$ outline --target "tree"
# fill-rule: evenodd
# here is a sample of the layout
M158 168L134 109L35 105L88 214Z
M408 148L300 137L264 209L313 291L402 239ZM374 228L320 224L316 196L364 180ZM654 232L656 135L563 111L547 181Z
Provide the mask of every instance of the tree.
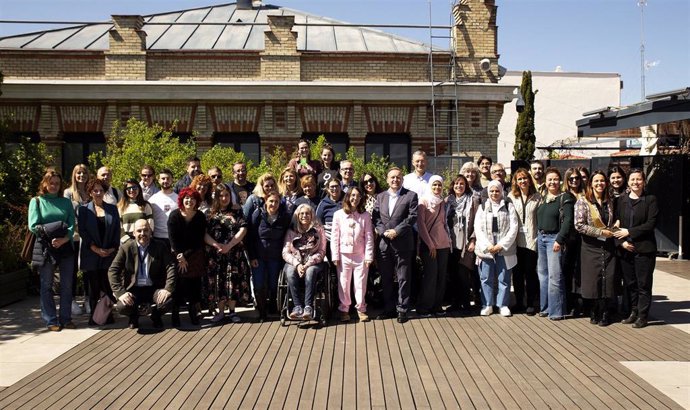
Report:
M207 171L212 167L217 167L221 169L223 176L224 182L231 182L233 178L233 165L237 162L244 162L246 165L249 172L248 178L257 178L252 173L254 169L253 163L251 160L247 160L245 154L242 152L236 152L233 148L227 147L223 147L219 145L214 145L211 149L205 152L201 157L201 164L202 170Z
M535 115L534 102L536 93L532 90L532 76L531 71L523 71L522 82L520 88L520 92L524 103L524 107L523 111L519 113L515 133L515 142L513 156L515 160L530 160L534 158L535 142L534 123Z
M107 166L111 168L113 173L113 185L117 187L122 185L127 179L133 178L138 180L142 166L147 164L153 166L157 172L166 167L173 172L175 178L179 178L186 173L186 158L196 155L196 145L193 139L185 143L180 142L178 138L173 136L171 130L166 130L157 124L150 126L144 122L131 118L123 129L118 122L116 122L108 139L105 154L98 152L91 154L89 160L90 167L95 170L102 166Z

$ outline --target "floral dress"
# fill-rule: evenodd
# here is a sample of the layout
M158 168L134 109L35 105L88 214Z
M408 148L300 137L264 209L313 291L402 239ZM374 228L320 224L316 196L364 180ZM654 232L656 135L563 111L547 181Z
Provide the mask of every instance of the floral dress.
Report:
M245 253L244 243L238 243L226 254L219 254L215 249L207 248L208 256L208 268L203 287L204 301L212 308L221 300L235 300L238 306L246 306L252 304L252 300L250 284L250 268ZM246 228L247 224L241 209L217 213L209 218L208 225L208 234L220 243L229 243L241 228Z

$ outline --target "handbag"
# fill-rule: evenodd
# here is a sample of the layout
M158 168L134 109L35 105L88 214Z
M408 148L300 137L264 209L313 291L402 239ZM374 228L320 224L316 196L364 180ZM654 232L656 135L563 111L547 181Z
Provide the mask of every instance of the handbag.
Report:
M21 253L21 259L27 262L31 262L33 258L33 252L36 240L36 235L27 228ZM40 203L37 196L35 199L37 202L37 208L39 215L39 221L41 218Z
M104 325L107 321L112 311L113 307L113 303L109 296L102 292L101 291L100 297L93 312L92 317L93 322L99 325Z

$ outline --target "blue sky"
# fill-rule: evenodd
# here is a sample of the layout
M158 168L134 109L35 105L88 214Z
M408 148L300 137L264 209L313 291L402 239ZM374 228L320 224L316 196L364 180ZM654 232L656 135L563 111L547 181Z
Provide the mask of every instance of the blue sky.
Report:
M621 74L624 85L621 98L622 105L641 101L640 84L640 8L635 0L497 0L499 33L498 44L501 65L511 70L553 71L558 65L567 72L612 72ZM648 94L690 86L690 0L648 0L644 9L645 27L646 60L654 65L646 71L646 90ZM227 3L231 1L195 0L0 0L0 19L37 20L101 21L108 20L111 14L150 14ZM353 23L379 23L427 25L429 21L429 0L278 0L265 2ZM449 24L449 0L432 0L432 21L436 24ZM5 36L56 27L52 26L0 24L0 36ZM383 30L429 43L429 31L423 29Z

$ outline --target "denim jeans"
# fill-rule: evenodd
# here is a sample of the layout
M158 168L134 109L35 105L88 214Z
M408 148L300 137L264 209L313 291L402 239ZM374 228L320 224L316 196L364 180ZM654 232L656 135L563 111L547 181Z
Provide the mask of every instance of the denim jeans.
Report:
M60 284L60 304L59 321L57 315L55 302L53 293L54 270L55 266L48 262L39 268L40 280L40 293L41 315L47 326L56 325L65 325L71 321L71 306L73 297L72 288L74 277L74 259L71 254L62 258L58 261Z
M262 290L272 300L274 300L277 294L277 290L279 274L282 268L284 263L282 259L263 259L259 258L257 267L252 269L252 281L255 294L260 293Z
M559 318L565 316L566 307L565 304L565 284L562 267L562 251L557 252L553 252L553 246L556 241L557 234L538 233L537 239L538 257L538 265L537 269L540 288L540 311L548 313L549 318Z
M499 307L508 306L510 300L511 270L506 268L505 258L501 255L495 255L493 259L481 259L479 268L482 293L482 303L484 307L497 305ZM494 296L494 288L496 280L498 280L498 293Z
M303 307L308 306L313 307L316 282L323 269L323 265L321 264L314 265L307 268L304 276L300 277L295 266L286 263L285 270L289 287L294 306L298 306Z

